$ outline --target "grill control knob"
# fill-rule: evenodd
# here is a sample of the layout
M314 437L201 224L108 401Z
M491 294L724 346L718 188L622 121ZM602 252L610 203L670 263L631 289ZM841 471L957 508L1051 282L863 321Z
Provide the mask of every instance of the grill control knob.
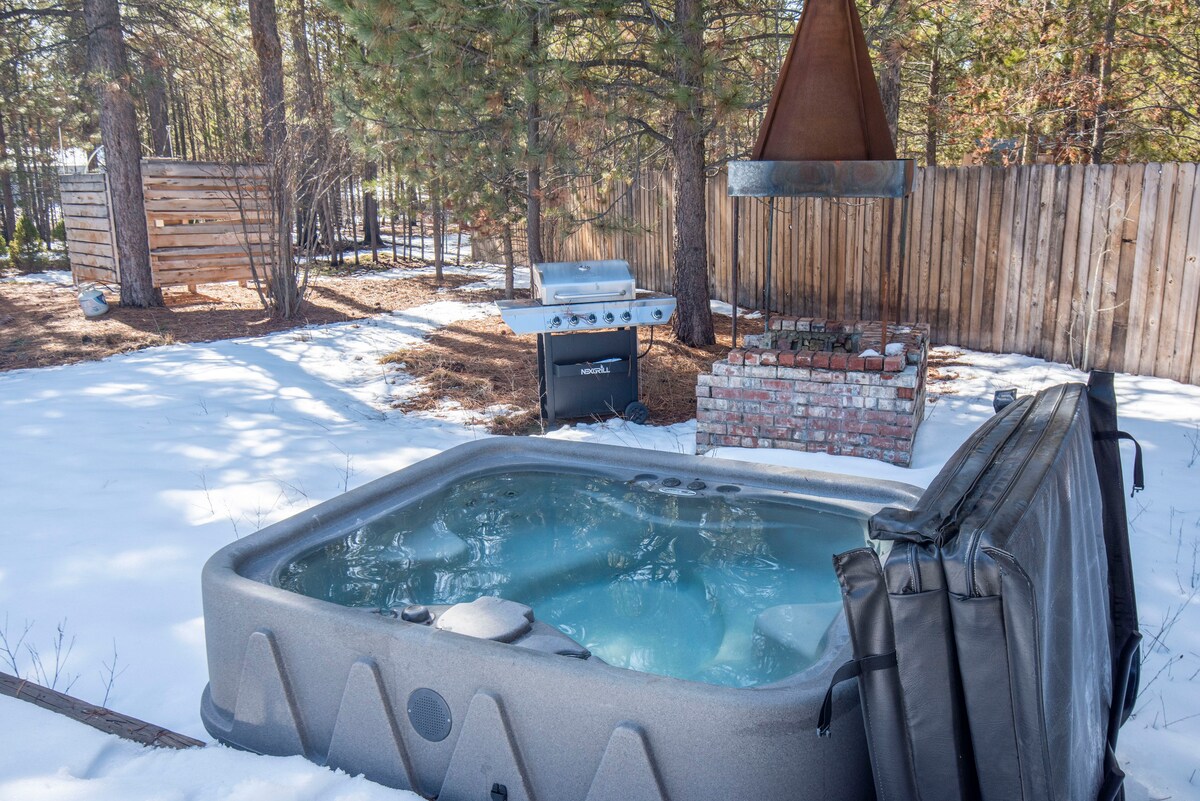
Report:
M579 322L579 318L575 315L571 315L568 319L569 326L577 326Z
M551 318L548 325L552 328L559 328L562 324L562 320L560 316L556 316Z
M588 314L585 319L588 324L596 324L597 319L595 314Z
M631 321L632 316L630 311L626 310L627 311L622 312L621 317L622 321L627 322Z
M652 313L652 317L656 320L661 320L663 317L663 312L660 308L655 308Z
M605 322L609 323L613 323L615 319L614 313L610 312L606 312L603 318Z

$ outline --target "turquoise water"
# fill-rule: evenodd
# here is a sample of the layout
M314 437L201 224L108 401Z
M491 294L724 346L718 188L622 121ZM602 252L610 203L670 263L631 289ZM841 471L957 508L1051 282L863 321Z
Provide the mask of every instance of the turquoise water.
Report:
M655 476L626 481L596 475L524 471L471 477L374 521L292 562L277 579L284 589L351 607L392 608L414 603L450 604L492 594L532 606L538 619L555 626L611 665L727 686L749 686L779 680L807 666L820 654L823 634L841 606L830 555L864 544L865 518L852 512L777 493L758 494L728 486L694 495L668 494Z

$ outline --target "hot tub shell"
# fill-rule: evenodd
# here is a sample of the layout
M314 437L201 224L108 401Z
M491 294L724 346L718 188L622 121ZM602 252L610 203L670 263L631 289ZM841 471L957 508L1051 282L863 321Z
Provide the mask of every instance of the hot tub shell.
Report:
M444 801L488 800L599 801L603 799L860 799L872 797L871 770L855 687L843 687L838 697L837 737L817 738L815 720L833 671L851 656L846 626L840 618L829 631L825 651L812 666L775 684L739 689L659 676L489 640L478 639L300 595L274 586L273 578L292 558L465 476L498 469L585 469L621 477L644 472L793 493L860 509L865 518L883 506L912 506L920 491L907 485L668 453L531 438L496 438L463 445L363 486L222 549L207 562L202 577L210 683L202 697L202 717L208 731L222 742L264 754L295 755ZM449 709L445 728L430 695L417 690L433 690Z

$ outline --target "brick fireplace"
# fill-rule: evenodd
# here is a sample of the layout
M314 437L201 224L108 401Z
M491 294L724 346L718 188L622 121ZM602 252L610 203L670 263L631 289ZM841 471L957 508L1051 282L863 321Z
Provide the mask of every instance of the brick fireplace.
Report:
M923 416L929 327L921 325L888 325L888 347L881 342L882 326L874 321L841 322L810 318L772 317L766 333L744 337L744 347L731 350L726 360L715 362L712 373L698 376L697 453L721 446L779 448L872 458L908 467L916 432Z

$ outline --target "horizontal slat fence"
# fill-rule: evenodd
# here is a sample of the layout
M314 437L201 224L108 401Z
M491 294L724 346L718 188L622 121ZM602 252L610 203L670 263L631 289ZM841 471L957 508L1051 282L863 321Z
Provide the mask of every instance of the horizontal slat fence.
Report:
M118 274L105 176L101 174L65 174L60 176L60 190L69 259L76 281L94 280L116 282Z
M152 270L156 286L164 286L252 279L251 256L263 277L268 274L266 260L270 253L270 201L267 190L265 169L259 166L234 166L210 163L161 160L143 160L142 177Z
M269 274L271 231L266 170L258 165L240 166L146 158L141 170L153 285L157 287L252 279L251 257L263 277ZM69 255L75 279L119 282L119 265L114 245L112 220L108 206L107 176L103 173L61 174L60 184Z
M1152 164L919 168L909 208L904 252L900 253L901 203L893 209L892 319L930 324L934 341L998 352L1017 352L1076 364L1200 383L1200 176L1194 163ZM780 198L775 201L771 307L779 313L845 319L878 319L883 242L890 200ZM669 176L656 172L609 192L585 187L576 196L576 217L612 209L613 213L583 225L558 248L556 259L624 258L634 265L642 287L671 291L672 191ZM741 198L739 300L742 306L763 307L769 201ZM707 189L710 278L714 297L731 302L733 199L727 197L724 173L710 179Z

